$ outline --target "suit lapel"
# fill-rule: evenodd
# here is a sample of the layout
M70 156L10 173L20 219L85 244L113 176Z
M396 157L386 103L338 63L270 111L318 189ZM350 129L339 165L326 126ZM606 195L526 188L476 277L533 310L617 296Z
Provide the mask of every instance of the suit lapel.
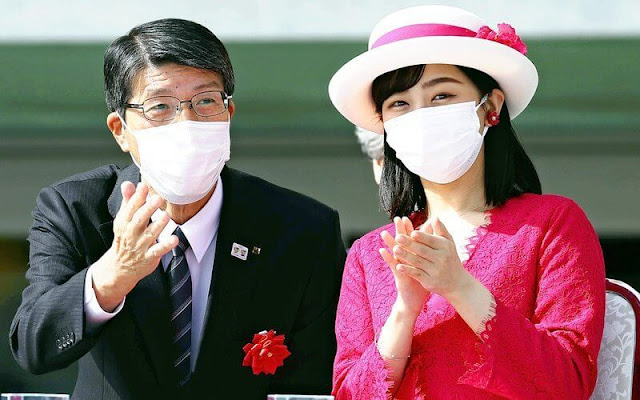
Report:
M212 318L221 317L230 324L225 330L227 335L233 334L233 328L237 327L240 319L239 313L244 305L248 304L256 283L257 269L259 256L252 253L254 247L260 247L260 243L255 236L255 228L247 221L250 208L250 202L247 198L249 188L244 187L242 180L237 171L225 167L221 176L224 183L223 202L217 239L212 280L209 293L205 318L206 323L203 338L212 332L212 328L223 330L219 327L215 328L211 326ZM233 256L232 251L234 243L247 248L246 260ZM217 315L212 315L212 307L214 303ZM224 305L233 305L227 309Z
M125 181L129 181L136 185L140 182L140 172L138 168L133 164L132 164L122 170L117 179L112 192L108 200L108 208L109 212L114 219L120 207L122 200L121 186Z
M113 239L113 221L120 207L122 200L121 186L126 180L136 184L140 182L140 173L138 168L133 164L120 171L112 192L107 201L107 205L110 216L111 214L111 219L98 226L98 229L101 236L107 249L111 247Z
M225 167L221 175L224 185L220 224L216 244L216 249L212 279L208 297L202 341L196 365L196 377L201 377L208 371L215 370L220 361L218 355L220 342L231 343L238 340L238 332L250 312L247 312L259 277L260 255L254 253L254 247L262 248L262 244L256 233L255 227L250 221L251 199L251 190L243 181L241 173ZM231 254L234 243L247 247L247 259L243 260ZM241 345L238 345L237 353L242 354ZM250 337L241 340L251 341Z
M174 389L177 385L177 380L173 367L171 357L170 305L168 297L168 290L163 268L160 263L153 273L142 279L128 295L125 301L125 307L132 313L147 349L151 362L161 386ZM113 221L120 207L122 196L120 187L123 182L128 181L137 184L140 180L140 172L134 164L122 170L115 184L113 191L108 200L108 209L112 220L99 225L99 230L107 248L111 246L113 239Z

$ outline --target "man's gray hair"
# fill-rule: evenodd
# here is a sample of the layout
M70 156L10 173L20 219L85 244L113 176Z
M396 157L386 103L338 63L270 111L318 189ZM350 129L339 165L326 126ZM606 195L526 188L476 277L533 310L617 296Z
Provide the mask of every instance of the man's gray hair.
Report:
M369 159L374 160L381 160L384 156L384 139L383 135L378 133L366 130L359 127L355 127L355 132L362 151Z

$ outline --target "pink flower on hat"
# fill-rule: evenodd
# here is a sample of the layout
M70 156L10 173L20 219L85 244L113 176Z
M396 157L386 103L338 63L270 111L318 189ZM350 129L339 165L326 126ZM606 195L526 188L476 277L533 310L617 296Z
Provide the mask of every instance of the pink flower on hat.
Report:
M490 40L506 45L525 55L527 54L527 47L516 33L515 29L510 24L503 23L498 25L498 33L497 33L487 26L482 26L478 31L476 37L478 38Z

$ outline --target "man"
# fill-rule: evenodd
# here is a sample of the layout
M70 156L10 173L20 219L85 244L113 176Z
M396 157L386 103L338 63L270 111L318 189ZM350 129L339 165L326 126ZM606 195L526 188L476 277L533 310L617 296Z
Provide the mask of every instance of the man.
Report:
M224 45L207 28L186 20L166 19L143 24L113 42L106 51L104 65L106 100L110 112L106 122L121 150L130 153L135 164L123 169L110 165L66 179L39 192L30 234L30 266L25 277L30 281L10 329L11 348L18 363L35 374L56 370L79 360L79 373L72 399L209 398L265 399L268 393L329 393L335 344L333 331L336 306L345 254L336 211L313 200L225 166L229 156L229 124L235 111L233 70ZM275 339L247 346L259 332L272 330L284 336L285 352Z
M381 177L384 160L384 139L383 135L370 131L364 129L356 126L355 129L355 134L360 145L362 153L372 162L373 173L375 182L379 185Z

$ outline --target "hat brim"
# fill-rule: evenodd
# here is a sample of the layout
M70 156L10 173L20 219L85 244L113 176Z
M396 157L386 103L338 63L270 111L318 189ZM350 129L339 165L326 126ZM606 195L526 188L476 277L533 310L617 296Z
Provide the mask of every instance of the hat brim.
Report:
M371 93L372 84L375 78L387 72L408 66L426 64L448 64L469 67L486 73L496 80L505 94L505 100L512 120L519 115L530 102L536 90L538 82L538 73L532 62L521 53L503 44L489 40L470 37L420 37L387 44L361 54L348 62L335 73L329 84L329 96L337 110L346 118L355 125L374 132L383 133L383 126L379 116L376 112Z

